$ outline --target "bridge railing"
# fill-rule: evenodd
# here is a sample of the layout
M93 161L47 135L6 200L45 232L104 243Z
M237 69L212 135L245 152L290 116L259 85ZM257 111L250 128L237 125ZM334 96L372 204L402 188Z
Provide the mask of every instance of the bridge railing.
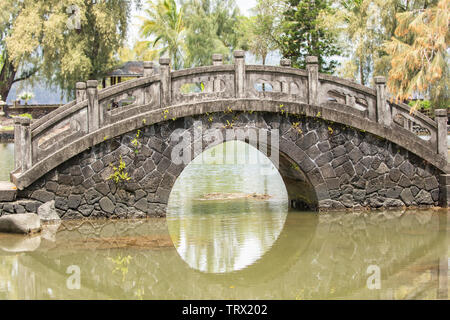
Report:
M234 51L234 64L223 66L221 54L213 54L213 65L170 72L170 59L160 58L160 74L154 74L152 62L144 62L144 77L121 83L98 91L97 80L76 83L76 100L61 107L31 124L29 120L17 119L15 125L15 169L13 173L18 176L63 147L80 138L104 127L145 112L188 103L219 100L256 99L299 103L333 109L374 122L389 128L394 128L408 133L430 149L447 158L447 115L446 111L436 110L436 121L418 113L410 114L409 106L388 101L384 77L375 77L375 90L347 80L324 74L319 74L318 57L306 57L306 70L301 70L291 67L290 60L282 59L279 66L245 65L245 51ZM428 136L428 141L419 139L414 133L420 133Z

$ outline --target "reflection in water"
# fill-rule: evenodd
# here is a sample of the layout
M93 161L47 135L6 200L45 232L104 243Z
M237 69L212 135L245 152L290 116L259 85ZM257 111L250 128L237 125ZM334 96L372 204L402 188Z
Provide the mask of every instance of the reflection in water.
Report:
M185 169L177 180L170 197L167 216L169 231L179 254L192 268L205 272L222 273L240 270L257 261L273 244L282 230L287 213L287 193L281 177L274 166L268 161L266 170L262 171L260 165L249 160L265 157L258 150L242 142L231 141L211 148L206 156L200 155ZM206 200L204 196L211 193L221 193L225 195L266 194L268 199L256 199L251 197L217 200ZM235 160L231 155L239 155Z
M10 172L13 171L14 167L14 144L12 143L0 143L0 181L9 181L10 179Z
M42 237L39 248L33 251L16 253L0 249L0 299L24 298L29 299L68 299L72 298L95 299L335 299L448 299L448 216L445 211L430 211L374 212L360 214L344 213L320 214L289 212L283 230L271 248L253 264L241 270L229 273L205 273L192 268L182 260L171 242L167 229L166 219L103 221L82 221L62 222L54 241ZM67 288L68 268L74 265L79 266L81 273L81 286L78 291ZM367 287L368 269L372 264L380 268L381 288L372 290Z
M196 179L184 188L177 186L170 198L170 217L136 220L63 221L59 228L46 226L43 234L33 238L0 234L0 299L442 299L448 299L449 216L447 210L428 210L316 213L291 211L286 215L285 200L273 186L277 184L276 175L266 177L251 166L228 165L239 174L217 174L217 168L209 165L193 170L186 170L182 179ZM247 199L216 201L197 200L206 192L244 193L270 193L272 198L260 201ZM81 285L78 290L67 287L71 266L78 266L81 273ZM379 267L381 280L379 289L371 289L368 285L370 266ZM215 180L207 178L216 173Z

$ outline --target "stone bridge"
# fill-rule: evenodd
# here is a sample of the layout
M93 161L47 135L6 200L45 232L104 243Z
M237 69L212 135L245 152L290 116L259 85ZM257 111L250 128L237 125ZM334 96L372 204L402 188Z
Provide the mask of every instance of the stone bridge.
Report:
M15 118L15 169L11 174L11 181L18 188L16 201L0 204L4 212L33 212L40 204L53 200L62 218L164 216L171 190L177 178L189 161L206 149L230 139L239 139L249 142L253 129L266 133L267 139L258 141L258 148L270 156L275 152L279 155L279 171L286 185L291 206L323 210L415 206L448 206L450 195L450 168L447 162L447 112L437 109L435 121L419 113L410 114L409 106L388 101L384 77L375 77L375 90L349 81L318 72L317 57L308 57L306 71L292 68L288 59L282 59L279 66L245 65L244 51L235 51L234 64L222 65L222 55L213 55L213 65L171 72L169 59L161 58L159 72L155 75L152 62L144 63L144 77L128 81L100 90L96 80L77 83L76 100L31 123L27 118ZM177 148L181 139L173 139L173 132L194 136L181 152ZM195 127L218 130L213 140L205 135L195 138ZM174 153L189 160L182 163L173 160ZM125 166L118 170L121 158ZM426 135L428 140L419 137L418 133ZM110 178L115 172L118 182ZM234 136L224 132L236 132Z

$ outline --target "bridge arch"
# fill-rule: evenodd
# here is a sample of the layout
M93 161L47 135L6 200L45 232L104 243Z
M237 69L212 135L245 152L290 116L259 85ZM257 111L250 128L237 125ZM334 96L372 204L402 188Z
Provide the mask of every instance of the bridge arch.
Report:
M309 58L306 71L290 68L285 61L281 67L257 66L245 66L242 52L236 52L234 65L218 65L170 72L170 60L160 59L160 73L155 75L146 70L147 76L98 91L96 80L77 84L77 100L30 124L28 119L16 119L15 158L16 168L10 175L19 190L19 199L30 199L39 203L55 200L64 217L100 215L163 215L171 184L182 168L169 160L173 147L168 139L175 129L190 131L194 121L201 121L204 127L220 129L240 129L279 130L280 164L290 190L290 197L293 201L304 199L306 195L297 187L303 182L312 187L320 210L348 208L406 206L447 204L450 197L450 171L446 157L446 118L442 112L436 112L436 121L419 114L410 115L408 106L387 102L383 78L376 78L376 90L367 88L342 79L317 73L317 59ZM121 155L124 159L132 179L119 186L108 179L112 169L109 164L118 162ZM185 93L180 89L187 83L203 83L202 92ZM143 133L142 150L135 154L133 142L139 129ZM430 133L430 139L426 142L413 133L418 127ZM271 91L258 91L256 84L269 83Z

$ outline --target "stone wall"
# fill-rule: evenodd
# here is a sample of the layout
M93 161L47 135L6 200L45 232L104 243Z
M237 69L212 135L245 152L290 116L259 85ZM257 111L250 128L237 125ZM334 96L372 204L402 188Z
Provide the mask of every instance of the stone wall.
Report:
M440 171L404 149L386 140L360 130L323 120L319 117L313 118L279 113L247 112L220 113L170 120L143 128L134 143L138 130L112 139L105 137L105 141L74 157L52 170L25 190L19 191L16 203L0 204L0 213L35 212L40 204L53 200L60 216L65 219L88 217L124 218L150 216L164 216L170 193L176 179L184 168L183 164L175 164L171 159L171 154L178 141L171 141L170 136L178 128L192 134L194 121L201 121L203 129L214 128L222 130L231 122L233 130L254 128L270 130L279 129L280 137L279 149L281 158L287 161L280 161L280 174L293 185L297 181L309 185L316 195L315 201L320 210L363 209L367 208L429 206L438 205L439 193L438 179ZM117 183L109 178L113 172L112 164L117 167L120 156L126 165L125 170L131 179ZM203 150L222 141L203 141ZM287 189L291 200L296 200L295 192L289 192L295 186L287 184Z

